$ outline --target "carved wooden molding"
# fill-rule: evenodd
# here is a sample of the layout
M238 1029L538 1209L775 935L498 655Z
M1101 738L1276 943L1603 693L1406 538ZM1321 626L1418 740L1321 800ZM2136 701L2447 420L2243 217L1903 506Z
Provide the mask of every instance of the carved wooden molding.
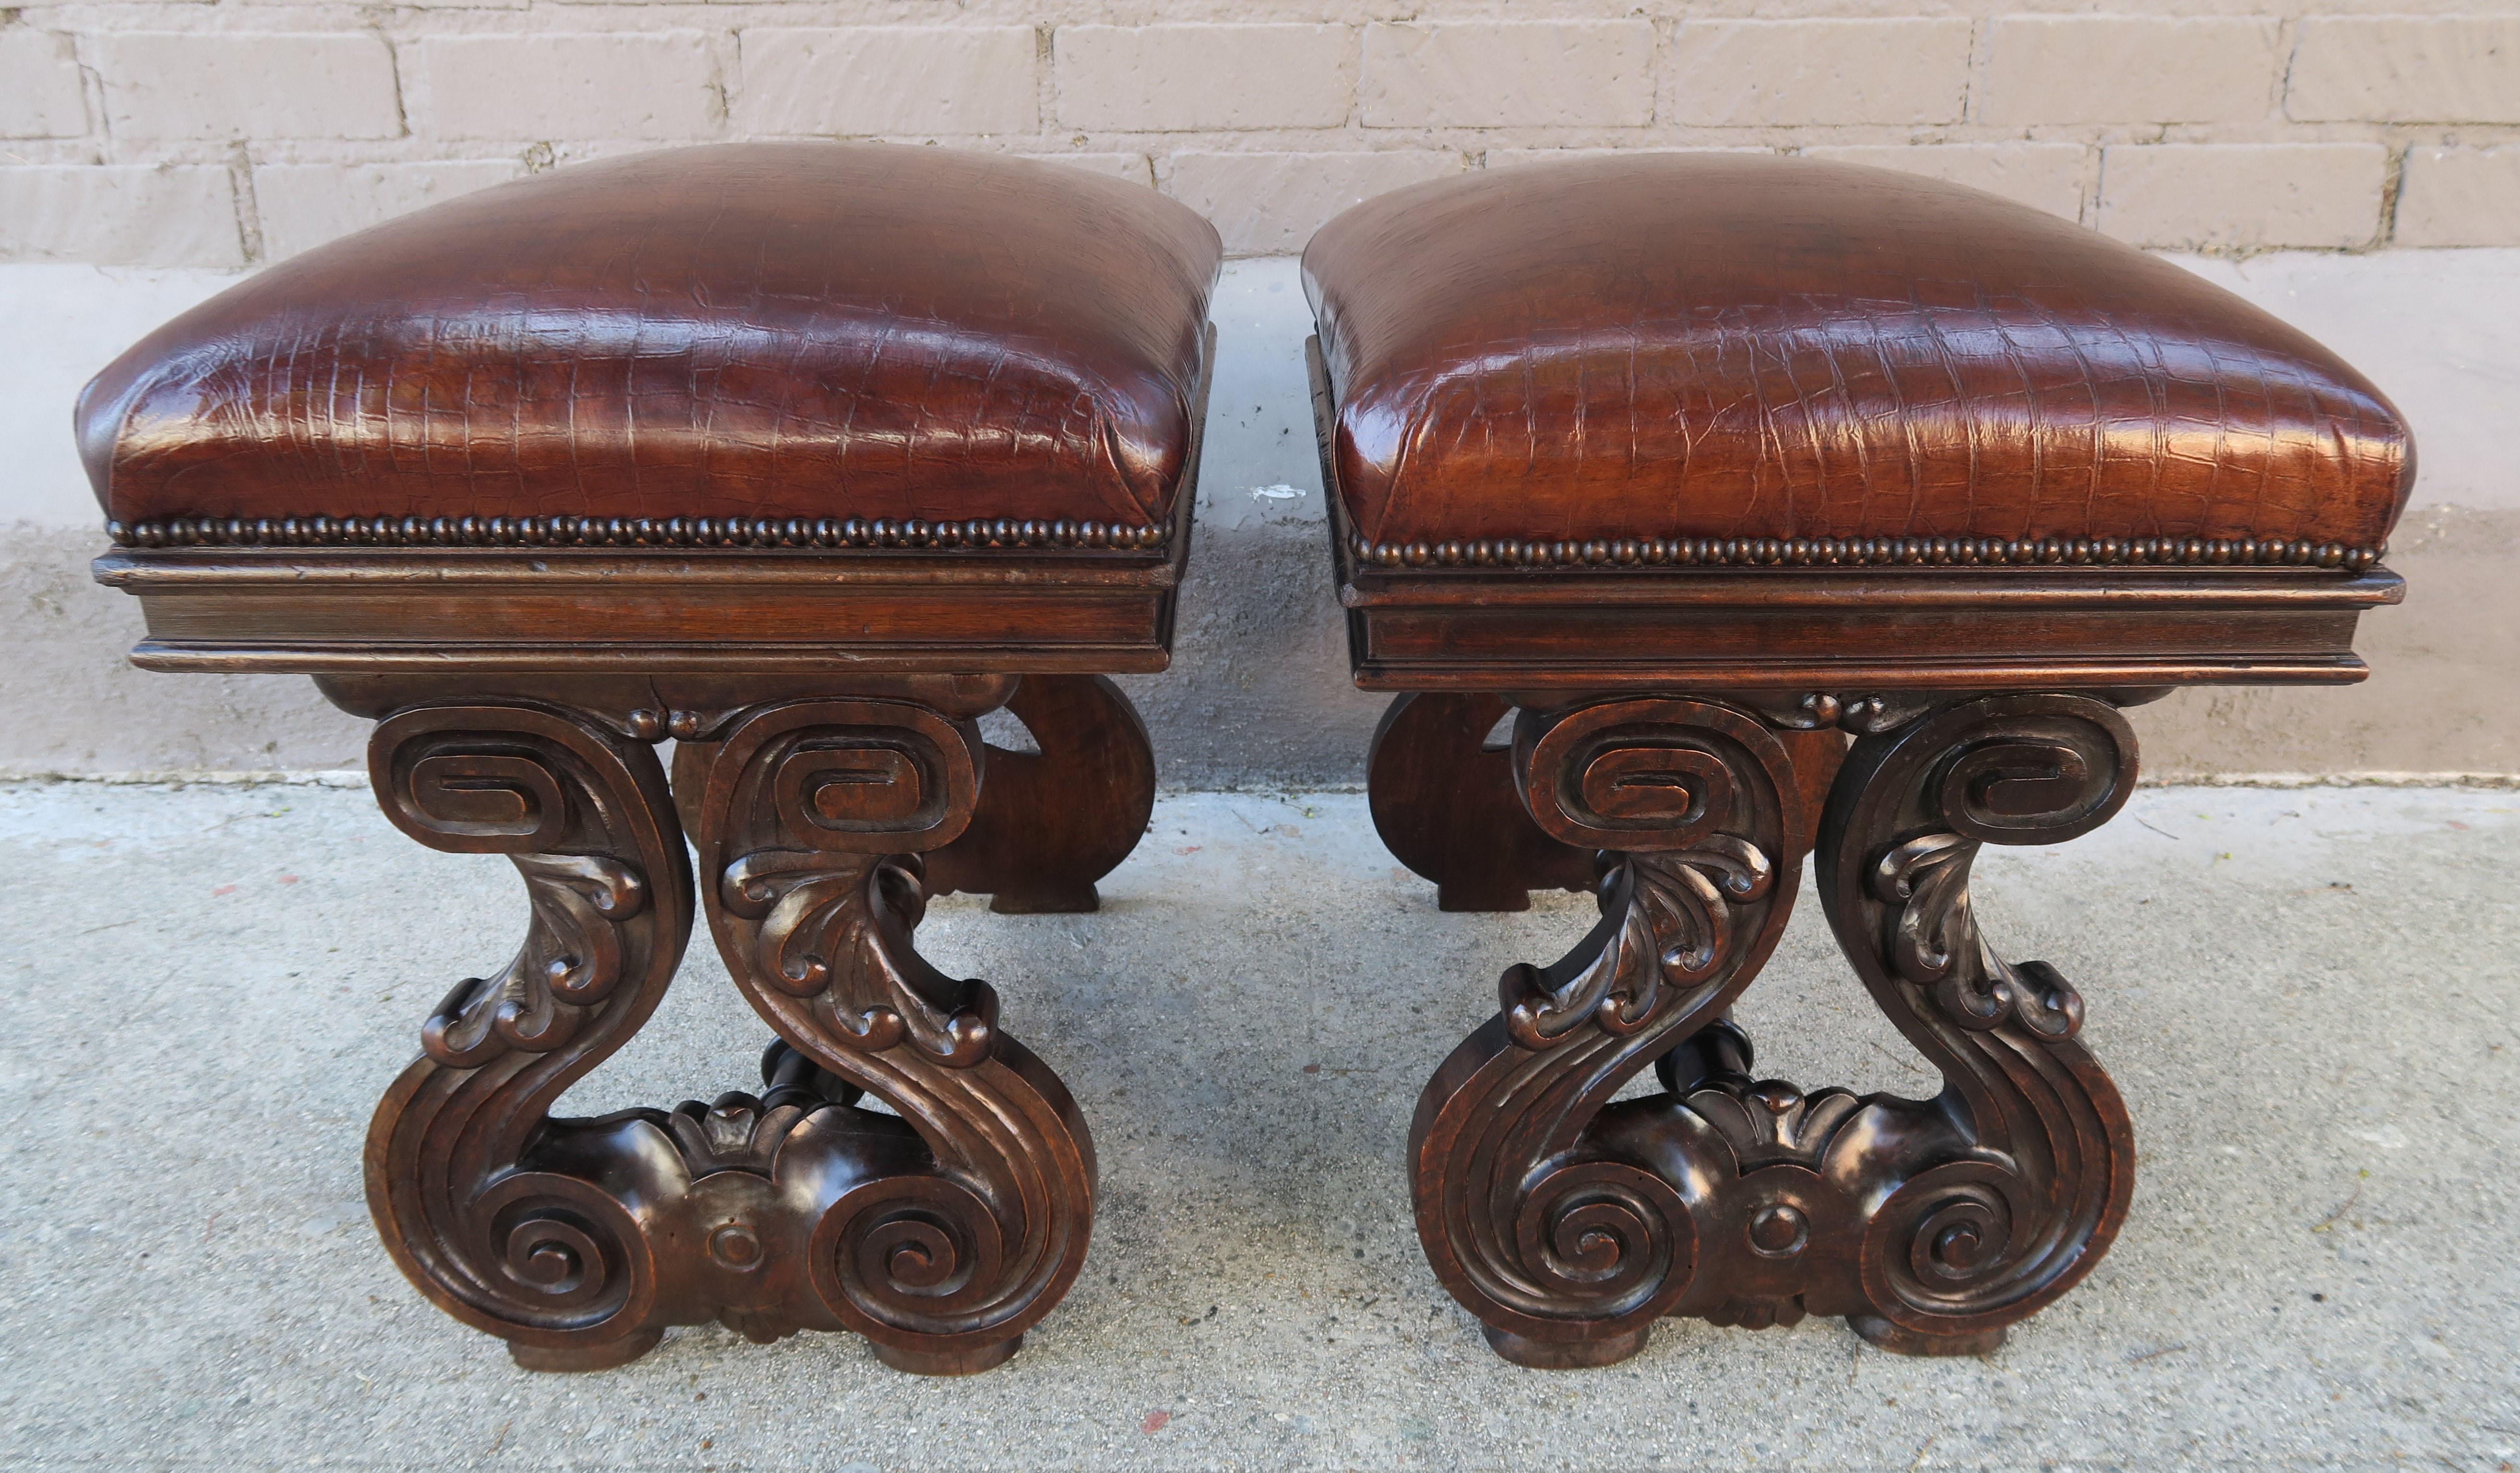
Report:
M2099 825L2122 806L2136 776L2133 733L2111 704L2070 694L1945 699L1860 738L1846 758L1819 830L1820 893L1842 946L1878 1005L1945 1075L1944 1093L1924 1102L1753 1079L1749 1042L1723 1013L1762 965L1792 902L1797 865L1778 846L1799 804L1784 751L1750 710L1669 698L1609 700L1519 718L1516 773L1534 820L1557 838L1603 846L1602 923L1553 967L1507 970L1500 1015L1457 1049L1422 1094L1411 1141L1420 1236L1440 1280L1483 1321L1498 1352L1529 1365L1601 1364L1636 1353L1656 1316L1680 1313L1751 1328L1839 1314L1879 1345L1925 1355L1981 1351L2085 1275L2112 1239L2132 1190L2132 1132L2122 1100L2079 1042L2082 999L2045 963L2004 961L1978 931L1968 895L1968 865L1982 844L2060 843ZM1606 1103L1648 1063L1665 1085L1658 1096Z
M678 746L676 774L700 862L700 897L737 986L781 1035L761 1063L765 1090L590 1120L549 1119L550 1104L638 1030L669 984L690 930L695 897L675 803L644 728L529 702L419 705L386 717L371 744L372 776L388 817L419 841L443 851L508 853L525 878L533 923L510 966L458 986L423 1028L423 1052L379 1107L367 1150L370 1199L387 1246L416 1285L459 1319L507 1339L519 1363L542 1369L601 1369L644 1355L669 1325L717 1319L759 1341L810 1328L863 1333L894 1366L941 1374L1002 1362L1074 1281L1090 1231L1096 1171L1089 1134L1057 1077L999 1029L997 993L985 983L943 977L911 943L924 907L920 852L952 844L975 813L985 760L973 721L908 699L776 700L738 711L713 735ZM1056 745L1078 733L1046 721L1036 734ZM871 1090L895 1113L856 1109Z

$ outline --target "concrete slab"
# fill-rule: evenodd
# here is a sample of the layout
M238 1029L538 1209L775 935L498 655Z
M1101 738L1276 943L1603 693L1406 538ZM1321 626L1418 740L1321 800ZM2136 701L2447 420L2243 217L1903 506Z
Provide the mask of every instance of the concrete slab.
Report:
M2110 828L2061 850L1995 852L1980 863L1982 909L2012 954L2053 960L2090 999L2087 1036L2126 1089L2143 1157L2135 1209L2116 1250L2088 1282L1986 1359L1910 1360L1871 1351L1833 1321L1755 1334L1671 1321L1638 1359L1604 1371L1531 1373L1496 1361L1421 1265L1400 1162L1411 1104L1434 1062L1488 1010L1504 964L1552 958L1585 930L1587 901L1554 896L1524 916L1449 916L1378 848L1356 794L1170 796L1098 916L1002 918L962 896L938 902L922 937L941 966L1000 984L1008 1024L1075 1086L1102 1150L1103 1205L1085 1279L1009 1367L958 1382L897 1376L844 1336L754 1347L716 1327L679 1331L635 1366L591 1377L532 1376L418 1299L372 1240L357 1166L365 1117L450 979L503 961L522 923L515 878L499 860L427 853L390 831L360 791L313 786L126 788L81 783L0 788L0 1457L15 1466L754 1467L845 1470L972 1467L2505 1467L2520 1454L2520 1186L2507 1167L2520 1147L2520 794L2434 789L2145 790ZM1863 1000L1810 904L1742 1012L1769 1074L1922 1093L1930 1082ZM739 1087L764 1036L704 947L647 1033L576 1093L587 1112Z

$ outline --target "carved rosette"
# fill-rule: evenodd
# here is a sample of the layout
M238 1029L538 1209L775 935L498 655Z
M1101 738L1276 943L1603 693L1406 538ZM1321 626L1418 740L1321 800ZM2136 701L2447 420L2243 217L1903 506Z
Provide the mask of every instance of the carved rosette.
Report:
M2083 1001L2049 966L2004 961L1980 933L1967 896L1970 865L1981 846L2059 843L2094 829L2121 808L2136 781L2136 741L2123 716L2106 702L2074 695L2017 695L1966 701L1855 745L1824 822L1819 859L1822 896L1837 937L1876 1002L1945 1076L1940 1099L1904 1110L1881 1102L1893 1149L1871 1169L1888 1193L1866 1219L1859 1261L1868 1334L1916 1339L1982 1337L2042 1308L2088 1273L2113 1237L2132 1194L2132 1130L2121 1097L2077 1039Z
M1649 1156L1627 1151L1589 1128L1625 1081L1720 1014L1773 949L1798 877L1785 837L1801 819L1785 755L1775 736L1744 711L1691 700L1608 701L1554 713L1523 713L1515 740L1516 778L1534 820L1559 842L1603 851L1602 920L1567 957L1545 969L1516 965L1499 983L1503 1012L1457 1049L1421 1095L1411 1140L1420 1239L1445 1286L1497 1333L1544 1346L1609 1339L1637 1332L1688 1291L1698 1259L1700 1229L1681 1192Z
M998 1028L996 993L983 982L946 978L914 950L911 937L925 907L919 852L950 843L970 821L983 753L975 727L907 702L807 701L758 708L740 716L715 744L686 744L678 758L678 784L692 809L710 925L738 985L788 1044L836 1080L880 1096L900 1118L856 1113L852 1128L877 1146L827 1164L810 1190L823 1206L800 1252L818 1308L894 1356L952 1358L1009 1343L1058 1300L1080 1269L1090 1228L1095 1166L1083 1121L1056 1077Z
M595 1362L633 1356L652 1343L656 1271L639 1220L614 1192L567 1167L571 1131L601 1128L599 1123L548 1122L550 1104L640 1028L667 987L688 937L693 896L654 754L581 716L542 707L448 707L410 710L380 723L370 746L371 776L384 813L406 834L437 851L507 854L524 877L533 916L518 957L493 977L461 983L423 1027L423 1055L397 1081L376 1112L367 1148L369 1201L384 1240L409 1277L448 1312L521 1348Z

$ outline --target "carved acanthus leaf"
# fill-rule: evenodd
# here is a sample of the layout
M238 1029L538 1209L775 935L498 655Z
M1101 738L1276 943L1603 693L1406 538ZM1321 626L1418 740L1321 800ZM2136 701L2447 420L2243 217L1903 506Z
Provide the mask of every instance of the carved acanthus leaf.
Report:
M1522 1048L1545 1049L1589 1018L1612 1036L1628 1036L1644 1028L1662 1007L1666 986L1688 989L1721 973L1736 937L1732 907L1764 898L1774 881L1774 866L1766 853L1746 839L1718 834L1694 849L1666 853L1630 852L1607 882L1628 898L1615 929L1592 960L1553 987L1541 970L1522 964L1507 971L1502 988L1508 1033Z
M634 866L602 855L519 853L509 856L525 879L533 917L526 942L515 959L492 979L468 979L456 987L423 1026L423 1048L430 1058L450 1067L474 1067L512 1050L540 1054L561 1048L573 1038L588 1010L610 994L622 977L624 952L618 926L642 911L648 888Z
M1970 867L1981 845L1956 834L1935 832L1912 840L1884 853L1871 878L1875 893L1884 902L1899 906L1890 959L1900 977L1928 990L1945 1015L1962 1028L1983 1032L2013 1022L2046 1039L2070 1038L2080 1030L2085 1011L2080 995L2044 962L2009 963L1996 953L1975 923L1968 889Z
M817 999L845 1041L870 1053L909 1040L949 1067L968 1067L989 1057L994 1049L997 996L985 982L947 980L916 954L909 938L925 904L915 857L768 849L744 855L726 866L718 891L725 910L757 923L754 953L758 975L795 998Z

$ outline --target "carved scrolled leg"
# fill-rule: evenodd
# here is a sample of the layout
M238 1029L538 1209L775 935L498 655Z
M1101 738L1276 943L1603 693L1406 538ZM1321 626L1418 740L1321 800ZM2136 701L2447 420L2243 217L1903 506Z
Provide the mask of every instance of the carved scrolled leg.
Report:
M1968 896L1969 868L1982 844L2055 844L2092 830L2119 811L2136 781L2134 733L2110 704L2079 695L2016 695L1965 701L1854 744L1823 822L1819 866L1822 902L1843 948L1882 1010L1944 1075L1943 1093L1924 1105L1873 1096L1867 1143L1854 1133L1823 1165L1879 1201L1863 1224L1855 1290L1827 1305L1878 1346L1915 1354L1961 1354L1999 1342L2005 1326L2042 1309L2088 1273L2113 1239L2131 1198L2134 1155L2130 1118L2115 1088L2076 1038L2084 1017L2081 997L2045 962L2007 963L1979 933Z
M1743 711L1677 700L1613 700L1519 723L1517 776L1533 816L1553 836L1604 849L1603 921L1568 957L1545 971L1514 967L1503 979L1505 1011L1453 1055L1421 1097L1413 1142L1419 1235L1444 1284L1484 1321L1499 1353L1530 1365L1598 1364L1638 1350L1654 1315L1680 1313L1751 1329L1838 1314L1874 1344L1910 1354L1978 1354L2087 1274L2112 1239L2130 1199L2133 1149L2124 1103L2078 1041L2083 1003L2051 967L2002 960L1979 934L1967 896L1970 864L1982 844L2056 843L2093 829L2121 807L2136 777L2134 736L2111 704L2086 696L2019 695L1935 703L1872 700L1845 708L1856 732L1819 829L1820 889L1836 936L1879 1006L1945 1077L1934 1100L1814 1090L1753 1076L1751 1040L1722 1014L1766 958L1796 882L1790 848L1776 855L1798 806L1783 752ZM1649 1061L1664 1087L1658 1096L1603 1103Z
M931 1374L981 1370L1012 1355L1023 1331L1058 1302L1080 1269L1090 1234L1096 1169L1089 1133L1067 1091L1047 1068L997 1027L997 996L985 983L945 978L912 948L925 898L920 852L950 844L971 818L984 752L973 724L905 701L838 700L765 705L737 716L717 741L683 746L676 773L693 815L704 908L737 985L792 1050L832 1079L881 1098L894 1116L836 1105L815 1116L812 1140L789 1139L775 1174L795 1205L798 1230L780 1244L813 1318L866 1335L888 1364Z
M627 1141L644 1128L638 1120L548 1121L550 1104L640 1028L667 988L689 935L693 898L679 830L653 752L571 712L516 705L420 708L385 719L370 744L371 778L385 814L403 831L433 850L508 854L525 880L533 917L522 949L502 972L459 984L423 1028L423 1054L394 1083L375 1114L365 1157L369 1204L387 1248L414 1284L456 1318L508 1340L520 1363L548 1369L595 1369L636 1358L660 1338L665 1278L651 1245L658 1201L674 1194L677 1163ZM597 1160L621 1171L588 1171Z
M1101 905L1095 883L1125 859L1146 832L1155 798L1155 765L1148 734L1135 707L1113 681L1104 676L1030 675L1017 688L1006 706L1033 734L1041 750L1031 754L991 750L987 782L963 835L927 856L930 893L974 892L992 895L991 910L1007 914L1093 912Z
M1691 1290L1712 1228L1689 1200L1699 1189L1651 1131L1625 1128L1632 1106L1607 1104L1626 1081L1719 1017L1765 961L1785 922L1799 874L1787 838L1801 818L1784 748L1763 724L1739 709L1689 700L1607 701L1553 714L1525 712L1516 725L1515 774L1532 817L1558 842L1604 851L1600 924L1566 957L1545 970L1515 965L1500 981L1502 1011L1455 1050L1421 1094L1412 1130L1413 1190L1420 1241L1444 1286L1483 1321L1498 1353L1528 1366L1603 1364L1642 1350L1650 1325Z

